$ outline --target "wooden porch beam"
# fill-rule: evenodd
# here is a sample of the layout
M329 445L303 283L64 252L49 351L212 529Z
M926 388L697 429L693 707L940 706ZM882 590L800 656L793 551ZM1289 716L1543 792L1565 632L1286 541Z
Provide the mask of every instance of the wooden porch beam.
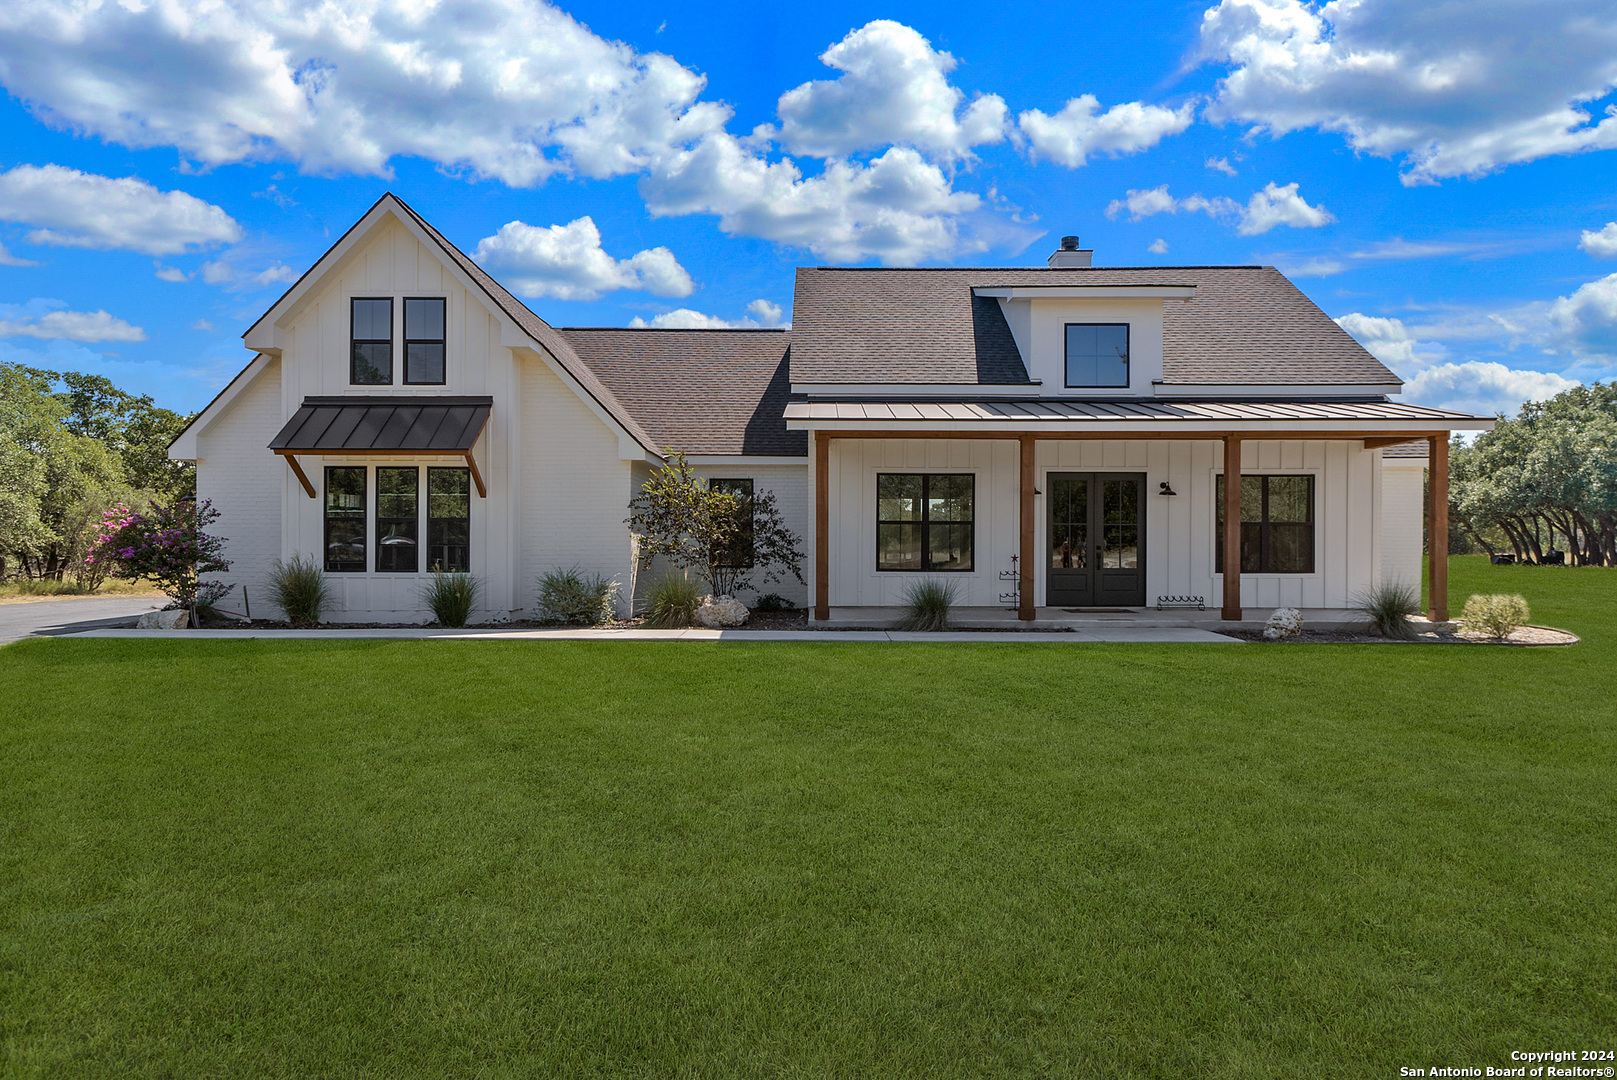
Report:
M815 456L815 596L814 618L817 622L829 620L829 593L828 570L829 556L828 501L829 488L828 467L828 453L831 436L817 431L813 437Z
M464 455L472 479L480 497L487 498L486 485L472 453L469 449Z
M1036 603L1035 508L1035 437L1024 434L1019 439L1020 477L1020 548L1018 592L1019 601L1018 618L1030 622L1036 618Z
M1242 617L1240 594L1241 540L1241 436L1229 435L1224 438L1224 504L1223 545L1224 551L1222 620L1239 621Z
M1448 522L1449 444L1447 437L1433 435L1429 440L1429 501L1428 524L1429 594L1428 617L1433 622L1448 622L1448 587L1447 578L1449 526Z
M317 497L316 490L293 454L282 450L274 451L286 460L307 495L312 499Z
M1337 431L1253 430L1236 432L1223 430L1118 432L1112 431L1077 432L1073 431L1009 430L972 431L815 429L815 436L842 439L905 439L1018 440L1025 434L1041 440L1188 440L1219 441L1230 437L1249 440L1327 441L1358 441L1387 438L1394 444L1434 437L1448 438L1448 433L1424 429L1395 434L1384 431Z

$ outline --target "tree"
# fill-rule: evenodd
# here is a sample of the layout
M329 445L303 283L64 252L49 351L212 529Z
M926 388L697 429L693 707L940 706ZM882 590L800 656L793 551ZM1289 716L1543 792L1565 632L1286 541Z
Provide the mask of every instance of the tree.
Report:
M180 499L167 504L153 503L144 514L121 505L105 512L97 538L87 558L92 564L110 568L108 572L132 580L149 579L173 601L173 607L209 608L231 589L226 584L201 582L203 574L224 572L231 564L222 555L226 539L207 533L204 529L220 516L207 500Z
M765 582L779 581L786 572L803 581L801 539L784 524L772 490L748 496L712 489L698 478L682 453L674 452L665 465L657 469L630 502L627 523L639 539L639 554L643 566L659 556L681 570L695 569L716 595L732 595L753 585L752 574L758 571ZM751 558L740 557L741 541L750 532Z

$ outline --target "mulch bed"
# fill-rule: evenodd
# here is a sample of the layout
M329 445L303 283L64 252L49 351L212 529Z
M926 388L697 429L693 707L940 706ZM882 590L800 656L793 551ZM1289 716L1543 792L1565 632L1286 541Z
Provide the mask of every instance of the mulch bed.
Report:
M1405 641L1363 631L1305 631L1277 642L1267 642L1260 631L1220 630L1216 632L1246 641L1267 644L1328 644L1340 643L1363 644L1419 644L1537 646L1562 646L1577 643L1580 638L1566 631L1542 626L1523 626L1504 639L1494 639L1474 631L1467 631L1462 622L1455 631L1428 631L1419 633L1414 639Z

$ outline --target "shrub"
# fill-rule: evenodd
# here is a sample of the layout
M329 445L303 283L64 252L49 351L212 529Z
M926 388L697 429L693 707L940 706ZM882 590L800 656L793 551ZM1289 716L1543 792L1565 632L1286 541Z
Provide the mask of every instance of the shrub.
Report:
M94 566L108 566L110 572L130 580L149 579L170 598L172 608L206 609L231 590L227 585L200 582L201 574L227 571L231 562L223 558L225 538L209 534L203 530L220 516L207 500L180 499L166 505L153 502L146 512L135 512L123 504L103 514L99 535L85 561Z
M796 609L796 603L778 594L768 593L759 597L752 610L760 612L776 612L791 611Z
M1354 609L1366 617L1371 629L1388 638L1413 641L1418 634L1406 616L1420 614L1420 592L1413 586L1399 582L1383 584L1358 596L1354 602Z
M697 610L700 606L703 594L697 583L682 577L670 576L662 579L651 591L644 614L646 625L659 628L686 627L692 625Z
M613 620L620 586L617 580L598 573L582 575L576 565L568 570L557 569L541 576L539 583L538 609L541 619L572 624L597 625Z
M295 554L290 561L284 562L278 559L273 564L269 581L269 589L272 600L284 611L289 622L296 624L313 624L319 622L323 608L331 600L331 590L320 563L311 555Z
M1495 640L1506 638L1516 629L1527 623L1530 617L1528 602L1521 595L1503 594L1484 595L1478 594L1468 598L1461 616L1468 628L1482 631Z
M464 627L468 621L475 605L478 591L477 579L473 575L465 573L447 573L440 570L433 570L432 579L423 586L422 597L433 613L438 623L446 627Z
M934 632L948 629L950 611L957 600L957 589L954 583L930 579L913 583L906 587L904 594L905 611L898 624L898 629L905 631Z

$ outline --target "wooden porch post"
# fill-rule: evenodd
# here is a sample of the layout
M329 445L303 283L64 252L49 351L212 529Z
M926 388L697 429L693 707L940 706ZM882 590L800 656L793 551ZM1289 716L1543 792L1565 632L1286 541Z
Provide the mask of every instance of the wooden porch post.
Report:
M1446 435L1429 436L1429 507L1428 520L1429 595L1428 618L1434 622L1446 622L1448 618L1447 595L1447 569L1449 529L1448 519L1449 443Z
M1035 541L1035 470L1034 466L1035 436L1023 433L1019 439L1020 463L1020 579L1018 583L1019 608L1018 619L1030 621L1036 619L1036 559L1034 547Z
M814 617L817 622L829 620L828 557L829 540L828 535L828 453L830 438L822 432L813 432L815 451L815 598Z
M1241 437L1233 434L1224 436L1224 505L1223 546L1224 550L1222 620L1237 621L1242 618L1240 594L1241 538Z

